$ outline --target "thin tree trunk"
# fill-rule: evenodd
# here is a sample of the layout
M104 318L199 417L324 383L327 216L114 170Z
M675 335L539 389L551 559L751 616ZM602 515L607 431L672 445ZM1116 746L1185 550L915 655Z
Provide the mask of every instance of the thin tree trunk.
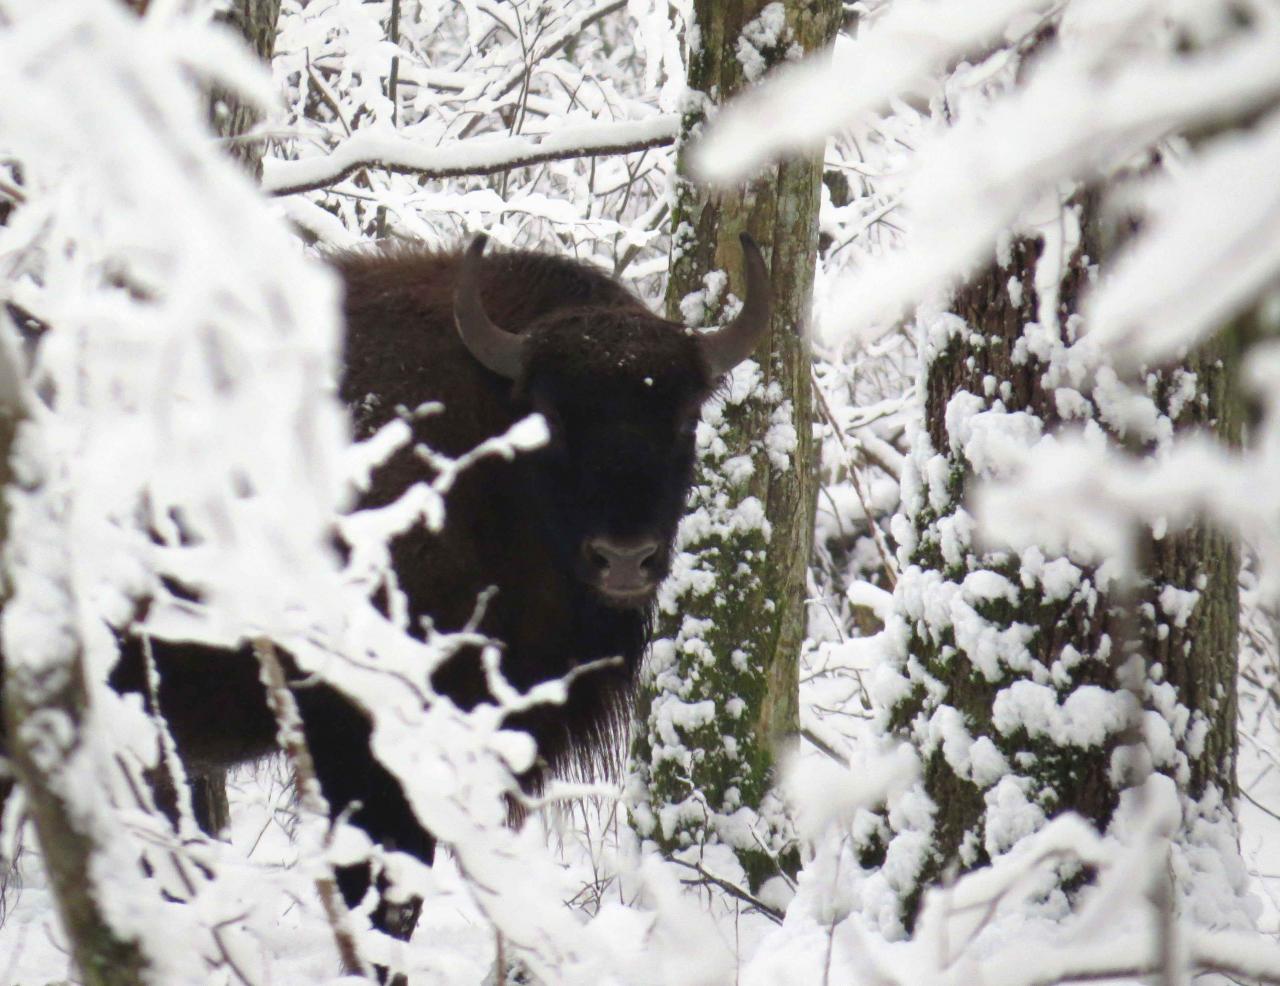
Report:
M266 141L260 140L238 140L260 121L257 111L226 91L215 89L210 96L210 121L216 133L228 141L227 150L257 181L261 180ZM236 0L221 19L230 27L237 31L256 54L269 64L274 52L281 0ZM230 825L229 806L226 790L226 770L214 767L206 767L188 776L193 812L200 829L215 837Z
M262 139L241 140L260 120L258 112L225 90L215 89L210 97L210 119L214 130L219 136L228 140L228 152L243 165L257 182L262 178L262 160L267 145ZM244 38L248 46L268 65L274 54L281 0L233 0L230 8L220 19Z
M695 576L674 581L674 598L665 606L649 676L641 690L633 758L635 823L641 833L671 851L717 839L733 846L752 887L798 862L785 814L771 792L776 757L797 742L798 653L805 634L806 573L812 545L816 487L809 352L804 338L816 260L821 156L774 165L744 187L713 192L690 179L688 147L716 104L730 99L764 71L798 51L813 52L834 37L842 6L837 2L767 4L761 0L699 0L694 5L698 48L689 52L689 107L683 120L673 220L673 251L667 296L668 316L699 327L724 321L728 291L744 296L740 232L747 231L761 244L770 263L775 307L768 339L757 349L758 376L749 380L741 371L715 425L716 447L701 449L692 510L710 523L697 537L680 536Z

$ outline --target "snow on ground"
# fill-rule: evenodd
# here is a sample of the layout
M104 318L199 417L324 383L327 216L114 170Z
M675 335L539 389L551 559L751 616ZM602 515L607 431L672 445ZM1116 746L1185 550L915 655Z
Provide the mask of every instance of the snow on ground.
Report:
M336 979L339 975L332 937L321 916L316 896L304 873L295 867L298 855L292 839L298 822L290 788L283 782L283 764L275 759L236 770L227 783L232 818L227 840L240 852L226 854L229 860L240 854L270 871L268 880L244 866L248 880L241 895L252 929L248 949L268 974L263 981L278 984L311 984ZM38 853L33 850L34 836L28 829L18 861L17 876L8 893L8 906L0 932L0 986L37 986L75 980ZM432 873L438 889L428 903L419 926L418 942L441 941L449 944L434 955L437 972L448 957L449 982L481 983L493 963L494 945L492 930L470 901L452 859L444 853ZM209 983L237 982L229 972L209 977Z
M232 819L226 860L244 857L267 868L226 873L228 885L242 879L239 893L249 919L248 946L266 974L262 981L285 985L336 981L338 974L332 943L307 876L296 864L296 814L281 762L273 760L235 772L229 786ZM1246 573L1240 721L1241 848L1250 877L1250 891L1259 903L1258 930L1280 936L1280 716L1274 695L1280 671L1269 614L1254 605ZM800 896L782 929L728 897L702 887L687 893L712 917L714 930L742 982L819 982L828 962L838 982L859 982L859 955L870 950L903 971L914 958L906 944L857 942L858 931L844 923L833 941L819 916L811 913L813 881L841 881L840 866L820 861L802 879ZM528 823L540 830L578 891L564 905L592 918L613 909L618 921L637 914L616 905L649 905L634 859L635 844L616 803L598 796L561 807ZM494 931L473 903L450 855L442 853L431 876L433 889L412 944L400 950L407 966L418 971L414 982L479 984L491 974L495 951ZM0 933L0 986L31 986L74 981L45 879L28 832ZM866 708L863 674L874 672L878 641L867 637L820 643L808 654L803 695L807 718L822 740L856 756L873 742ZM999 941L988 942L987 955L1011 934L1043 934L1034 914L1000 925ZM828 756L806 743L803 755L811 782L829 762ZM225 970L210 977L213 983L237 982ZM865 879L856 894L875 893ZM687 876L668 866L674 880ZM818 944L832 940L831 952Z
M225 855L229 861L241 856L268 870L268 876L241 865L239 873L221 874L231 882L245 876L241 899L251 928L247 948L265 975L260 982L286 986L334 982L340 978L332 939L306 875L296 865L296 811L282 762L275 759L234 771L228 784L232 823L227 837L234 849ZM641 880L628 857L636 848L622 815L607 798L594 797L568 805L528 823L538 828L581 890L565 900L565 907L589 918L614 908L616 920L626 920L622 905L644 904ZM472 900L450 853L441 851L431 874L434 890L423 911L414 937L407 947L381 940L413 974L413 983L481 984L491 976L495 957L495 933ZM33 850L34 836L28 829L7 897L8 906L0 927L0 986L37 986L77 982L38 853ZM746 906L704 886L689 893L712 916L722 947L745 967L774 924ZM213 984L240 982L225 969L207 978ZM672 880L687 878L687 872L668 865Z

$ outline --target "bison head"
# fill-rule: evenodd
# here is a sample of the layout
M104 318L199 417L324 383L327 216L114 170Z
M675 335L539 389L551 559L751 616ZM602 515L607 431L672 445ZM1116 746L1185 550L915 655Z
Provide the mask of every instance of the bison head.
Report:
M478 289L479 271L486 238L480 235L471 244L459 272L454 301L457 330L470 353L488 369L515 382L515 394L546 419L551 436L546 447L529 458L535 504L563 563L607 605L623 608L646 607L669 570L672 541L688 495L694 463L694 432L701 408L718 378L750 354L768 326L770 310L769 273L757 245L743 234L748 293L741 313L732 323L713 333L697 334L648 312L642 305L588 305L558 309L517 334L505 331L487 318Z

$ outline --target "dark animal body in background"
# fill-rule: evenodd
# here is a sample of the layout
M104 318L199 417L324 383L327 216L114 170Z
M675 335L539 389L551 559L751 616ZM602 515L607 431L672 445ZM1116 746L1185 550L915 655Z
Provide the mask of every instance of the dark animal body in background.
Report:
M331 261L345 282L346 340L340 394L351 410L357 437L365 438L404 410L439 401L444 412L411 417L415 442L457 457L536 411L546 417L551 437L546 447L505 460L487 457L462 473L447 499L446 525L438 535L419 527L392 542L392 561L417 635L425 618L445 632L466 627L484 590L494 587L479 628L503 646L502 671L522 691L598 659L619 658L612 666L574 677L565 705L547 705L511 718L507 724L533 734L543 765L591 755L622 709L644 648L655 589L668 570L672 540L689 491L694 459L693 426L718 377L749 354L769 322L768 272L755 244L744 236L749 293L738 320L715 335L697 335L654 315L614 280L588 265L540 253L510 252L483 257L483 237L464 253L402 248L340 255ZM156 642L160 705L188 766L228 765L266 755L275 748L275 731L252 654ZM295 690L322 789L334 813L360 802L351 819L377 842L431 861L434 840L415 820L397 781L371 757L367 717L330 688L314 685ZM464 649L432 678L437 691L466 709L490 698L476 651ZM409 446L379 469L358 507L383 506L432 473ZM127 639L112 684L119 690L145 691L138 643ZM358 869L339 875L348 902L357 902L368 886L368 872Z

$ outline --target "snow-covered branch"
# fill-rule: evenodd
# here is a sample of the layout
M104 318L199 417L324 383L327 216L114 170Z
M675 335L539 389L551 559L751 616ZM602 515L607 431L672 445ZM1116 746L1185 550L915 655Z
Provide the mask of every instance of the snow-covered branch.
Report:
M523 136L476 138L463 142L428 148L396 133L373 130L359 130L326 156L293 161L274 159L265 161L263 187L270 194L285 195L325 188L363 168L435 178L491 174L550 161L628 153L673 144L679 123L676 115L660 115L647 120L577 125L563 128L540 139Z

